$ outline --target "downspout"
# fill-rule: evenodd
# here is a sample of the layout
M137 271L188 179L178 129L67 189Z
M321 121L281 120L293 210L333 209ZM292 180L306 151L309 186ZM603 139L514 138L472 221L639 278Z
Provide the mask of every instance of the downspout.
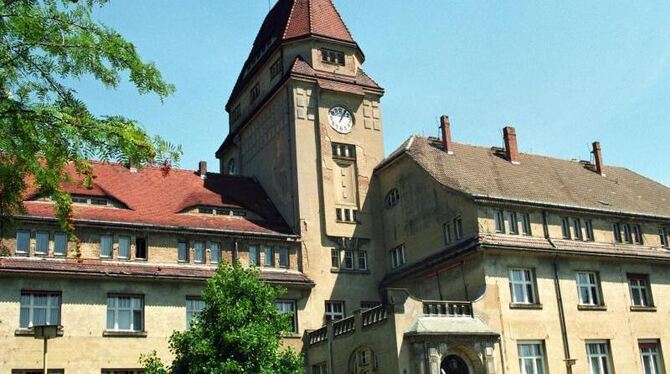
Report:
M576 361L571 358L564 309L559 279L558 255L554 255L553 260L554 282L559 315L559 319L564 351L564 361L566 365L566 374L572 374L572 367ZM543 226L545 237L555 249L556 247L549 234L548 217L548 212L543 210Z
M232 258L232 262L234 263L239 260L239 251L238 240L236 239L235 238L234 242Z

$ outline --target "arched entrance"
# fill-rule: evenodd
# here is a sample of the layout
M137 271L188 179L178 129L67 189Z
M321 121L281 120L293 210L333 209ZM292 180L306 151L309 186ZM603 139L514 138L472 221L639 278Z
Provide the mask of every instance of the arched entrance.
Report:
M464 360L460 357L452 354L447 356L442 362L441 367L441 374L470 374L468 366Z

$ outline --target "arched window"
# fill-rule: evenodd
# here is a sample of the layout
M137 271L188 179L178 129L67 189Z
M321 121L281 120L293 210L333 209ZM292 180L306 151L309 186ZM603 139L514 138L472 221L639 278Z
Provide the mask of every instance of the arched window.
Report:
M235 158L231 158L228 162L227 169L227 174L232 175L236 175L237 171L236 170Z
M394 188L388 192L385 198L385 207L388 209L393 207L398 204L400 199L400 195L398 189Z
M372 349L368 347L363 346L356 349L352 354L349 361L349 374L372 374L373 372L377 372L378 366L377 359Z

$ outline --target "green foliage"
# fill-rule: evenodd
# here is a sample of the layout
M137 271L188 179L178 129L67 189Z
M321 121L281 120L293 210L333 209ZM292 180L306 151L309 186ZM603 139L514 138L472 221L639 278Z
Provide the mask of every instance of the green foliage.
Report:
M135 122L122 116L96 116L89 112L86 106L66 84L82 78L93 78L107 87L116 88L120 82L120 73L126 74L140 93L155 93L162 100L174 91L174 87L163 80L155 64L143 62L132 44L112 29L91 19L93 9L104 5L107 0L0 0L0 236L7 228L13 215L21 212L21 201L26 187L24 182L29 177L33 188L44 196L52 197L63 228L72 233L70 198L60 188L61 183L68 180L64 168L69 164L90 183L91 179L91 165L89 159L116 161L139 166L150 164L163 164L166 170L181 157L181 150L158 137L152 138Z
M233 264L221 264L215 276L210 279L202 294L206 306L190 330L183 332L175 332L170 339L170 345L175 358L170 368L166 369L155 353L141 358L146 374L280 374L295 374L304 372L302 359L295 351L281 347L281 336L290 330L290 316L279 314L273 302L286 291L272 287L259 279L258 270L242 267L237 261Z

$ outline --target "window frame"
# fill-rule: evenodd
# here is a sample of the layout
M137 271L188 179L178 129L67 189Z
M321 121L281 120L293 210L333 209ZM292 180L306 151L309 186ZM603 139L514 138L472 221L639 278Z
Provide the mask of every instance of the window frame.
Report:
M333 322L346 318L346 306L345 301L341 300L325 300L325 308L324 319L326 323ZM341 312L336 312L332 309L337 305L341 306ZM330 311L329 309L330 306Z
M507 211L507 215L509 230L509 234L512 235L518 235L519 233L519 227L517 213L514 211L509 211L508 213Z
M189 261L189 257L190 251L189 242L186 240L179 240L177 244L177 246L178 262L183 263L188 263ZM183 245L183 253L182 251L182 244Z
M360 250L360 248L357 252L356 261L356 265L358 270L364 271L368 270L368 255L366 250Z
M504 234L506 233L505 222L505 218L503 210L496 210L494 211L495 231L497 233Z
M34 256L46 256L49 254L50 234L48 231L35 231L35 241ZM41 244L45 245L45 248L40 248Z
M148 238L144 236L139 235L135 237L135 246L134 259L139 260L148 260L148 253L149 247L148 242Z
M210 258L210 263L214 264L218 264L221 260L222 254L221 248L221 243L217 241L208 241L209 246ZM213 247L214 245L216 249Z
M69 237L67 233L60 232L56 232L54 235L54 248L53 252L54 256L66 256L68 251ZM60 251L59 246L59 238L64 238L64 247L62 251Z
M344 52L326 48L320 48L321 56L321 62L328 64L342 66L346 66L346 56Z
M100 254L100 258L106 259L110 259L113 258L114 235L100 235L100 248L99 252ZM105 251L105 247L103 244L105 239L109 238L109 253L105 255L104 249Z
M520 213L521 217L521 221L522 233L525 236L532 236L532 229L531 224L530 213Z
M21 290L19 302L19 329L30 329L34 324L34 317L35 309L45 309L45 324L49 325L60 326L62 315L62 291L28 290ZM35 305L34 302L35 296L45 296L47 297L45 305ZM50 320L52 316L51 313L53 309L57 309L58 320L56 324L52 324ZM28 315L27 325L22 327L22 316L24 312L24 309L27 309ZM55 306L50 303L52 297L58 297L58 304ZM29 302L27 306L23 304L23 296L29 296Z
M247 251L248 253L248 260L249 266L261 267L259 266L261 266L260 261L261 263L261 252L260 250L261 246L257 244L248 245Z
M132 239L130 236L126 235L120 235L117 237L118 247L117 258L120 259L126 260L130 259L131 249L132 245L131 244ZM123 254L122 248L122 241L127 239L127 244L126 253L125 257Z
M562 239L566 240L570 240L572 239L570 218L568 217L561 217L561 221Z
M193 242L194 256L194 263L201 264L207 263L206 262L206 244L204 241L200 240L194 240ZM200 246L200 248L197 247Z
M624 242L623 237L621 230L621 224L616 222L612 224L612 225L613 234L615 243L622 243Z
M627 276L628 283L631 301L631 307L646 308L654 308L653 294L652 296L651 283L648 274L628 273ZM635 295L636 289L639 293L640 297L640 303L637 302ZM646 299L646 303L642 303L642 292L644 292L644 299ZM642 281L644 281L644 285L639 284ZM633 284L633 282L637 282L637 284Z
M274 246L266 245L262 245L263 263L263 267L275 267L275 251L273 247Z
M659 227L659 233L660 243L661 247L666 249L670 248L670 229L666 227Z
M277 299L274 303L277 310L280 314L288 313L292 313L292 331L288 332L294 334L299 334L298 318L297 307L297 300L293 299ZM292 310L288 311L284 311L279 309L277 304L287 305L291 305Z
M278 266L281 268L290 268L290 252L288 247L284 246L280 246L278 249Z
M396 269L402 267L406 262L405 252L404 248L404 244L399 245L393 248L389 251L391 259L391 265L392 269Z
M340 249L336 248L331 248L331 268L334 269L339 269L342 263L341 258L340 251L341 253Z
M662 349L660 340L656 339L639 339L638 342L638 348L640 356L642 368L645 373L649 372L653 374L665 374L665 368ZM645 361L645 356L650 356L656 365L653 369L647 367L647 361ZM645 349L654 349L654 352L644 352ZM653 344L653 348L649 347Z
M186 330L190 330L192 321L204 310L205 305L204 301L201 297L197 296L186 296L185 301ZM196 306L194 309L194 305L197 306L202 305L199 310ZM199 303L197 305L193 303L195 302Z
M16 235L16 239L15 254L22 255L29 255L31 247L31 231L27 230L17 230ZM20 241L25 241L20 238L19 239L19 235L26 235L27 237L22 239L27 239L27 245L25 249L26 250L19 250L20 246L19 245Z
M451 244L453 242L452 235L452 222L448 222L443 224L443 228L444 240L445 245Z
M519 363L521 374L547 374L547 362L545 344L543 340L517 340L517 348L519 360ZM535 352L528 356L522 355L522 346L532 346L535 348L539 348L539 354ZM526 365L524 365L526 360L531 360L533 364L533 371L531 372L526 371Z
M117 332L145 332L145 304L144 295L140 294L108 293L107 295L106 314L106 331ZM118 328L118 324L119 320L118 316L121 311L130 311L130 329L122 329ZM109 299L113 297L116 301L112 311L114 316L113 319L114 328L109 328L109 314L110 312ZM130 308L121 308L119 305L119 299L126 298L130 299ZM134 328L135 322L135 311L139 311L141 326L139 330ZM136 309L133 305L135 300L140 300L140 308Z
M573 239L583 241L584 237L582 221L580 218L574 218L573 216L572 220L573 238Z
M456 216L453 221L454 233L454 237L455 241L462 239L464 235L462 217L460 216Z
M586 340L585 344L587 359L587 366L588 364L590 374L609 374L613 373L612 369L613 365L612 355L609 340ZM598 367L598 371L593 371L593 359L597 360ZM589 348L596 347L597 352L594 352Z
M513 267L508 270L508 279L510 287L510 295L511 303L515 305L540 305L539 296L537 288L535 271L533 268ZM528 275L528 279L514 280L513 272L519 271ZM521 286L523 291L521 298L517 297L517 293L515 291L515 286Z
M588 241L595 241L595 237L593 227L593 223L591 219L585 219L584 221L585 235L585 240Z
M576 281L578 300L580 306L604 306L604 302L603 299L599 273L594 271L576 271ZM587 290L590 302L585 302L582 297L582 291L583 289ZM580 275L587 275L588 283L580 283Z

